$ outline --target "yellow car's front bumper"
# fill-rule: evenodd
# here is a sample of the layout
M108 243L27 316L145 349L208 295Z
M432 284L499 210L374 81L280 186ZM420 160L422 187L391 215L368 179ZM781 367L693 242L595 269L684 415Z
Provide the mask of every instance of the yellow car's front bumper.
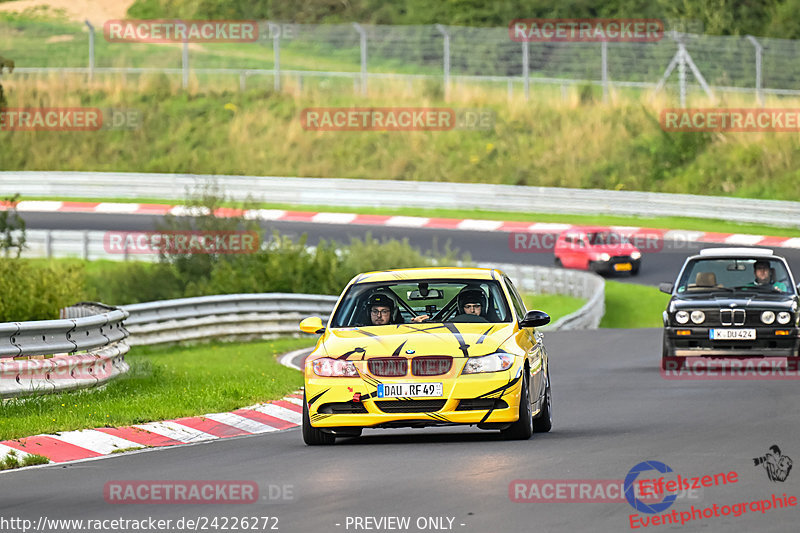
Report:
M517 363L507 371L456 376L438 376L406 378L375 378L366 374L356 378L333 378L316 376L310 368L306 369L305 394L309 407L309 418L312 426L319 428L352 427L392 427L460 424L502 425L518 421L522 374L521 366ZM378 384L390 385L397 383L442 383L443 396L439 397L393 398L378 398Z

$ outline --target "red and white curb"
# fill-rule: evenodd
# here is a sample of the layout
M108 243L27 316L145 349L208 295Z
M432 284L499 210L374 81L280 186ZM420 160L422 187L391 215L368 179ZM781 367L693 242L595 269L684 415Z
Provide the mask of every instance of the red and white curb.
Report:
M471 219L459 219L324 212L313 212L263 209L245 210L230 208L221 208L216 212L216 216L243 216L249 219L347 225L352 224L377 226L476 231L489 231L543 233L551 233L564 231L576 226L571 224ZM204 210L181 205L99 202L47 201L31 201L19 201L16 207L19 212L55 212L133 215L183 215L202 214ZM629 234L642 234L659 237L664 240L672 240L684 242L697 242L800 249L800 237L779 237L734 233L723 233L638 227L612 227ZM8 208L7 204L0 204L0 209Z
M300 426L302 413L302 392L296 392L276 401L254 405L225 413L216 413L114 428L100 428L63 432L47 435L41 435L0 442L0 459L13 451L20 461L30 454L45 456L52 463L58 463L100 457L124 450L171 446L225 438L273 432Z
M89 429L0 441L0 461L12 451L21 462L28 455L34 454L46 457L52 463L59 463L96 458L116 453L121 450L167 447L226 438L274 432L297 427L301 424L303 393L302 389L276 401L258 404L224 413L216 413L134 425L125 427ZM279 364L301 370L293 361L298 355L312 350L305 348L284 354L279 359Z

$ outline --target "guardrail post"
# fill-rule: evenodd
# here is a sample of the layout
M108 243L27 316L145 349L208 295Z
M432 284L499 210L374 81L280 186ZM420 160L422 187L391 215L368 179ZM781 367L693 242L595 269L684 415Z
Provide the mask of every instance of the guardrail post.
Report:
M526 41L522 43L522 71L524 90L525 99L527 102L530 98L530 88L529 65L529 43Z
M759 106L764 107L764 100L762 84L762 55L763 47L751 34L746 36L755 49L755 74L756 78L755 82L756 98Z
M51 259L53 257L52 242L52 233L49 229L45 235L45 254L47 259Z
M444 37L443 52L443 78L445 101L449 101L450 87L450 35L446 28L440 24L436 24L435 27Z
M360 36L360 51L361 73L361 95L366 97L367 93L367 36L366 32L360 24L354 22L353 25Z
M241 71L243 72L240 72L239 81L239 86L240 92L244 92L246 89L246 75L245 71Z
M93 81L95 62L95 36L94 27L87 18L87 20L85 20L85 24L88 28L89 32L89 61L88 65L89 75L89 82Z
M89 231L84 231L82 238L82 259L89 261Z
M272 34L273 39L273 61L274 91L278 93L281 89L281 80L280 57L280 26L271 22L268 24L270 33Z

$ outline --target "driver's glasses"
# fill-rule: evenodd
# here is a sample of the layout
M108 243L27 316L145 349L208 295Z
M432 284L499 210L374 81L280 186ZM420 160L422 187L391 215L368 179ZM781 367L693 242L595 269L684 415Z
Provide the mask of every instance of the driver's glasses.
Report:
M482 304L466 304L464 307L465 310L480 310L482 306L480 305Z
M390 314L390 310L388 309L372 309L370 313L374 316L389 316Z

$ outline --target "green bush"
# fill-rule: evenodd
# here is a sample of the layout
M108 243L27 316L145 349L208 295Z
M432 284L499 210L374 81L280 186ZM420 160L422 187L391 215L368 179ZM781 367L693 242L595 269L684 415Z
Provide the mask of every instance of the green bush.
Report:
M60 308L73 304L78 300L77 296L83 294L83 274L81 269L72 264L62 264L55 262L43 264L26 260L5 258L0 260L0 322L54 319L58 318Z

